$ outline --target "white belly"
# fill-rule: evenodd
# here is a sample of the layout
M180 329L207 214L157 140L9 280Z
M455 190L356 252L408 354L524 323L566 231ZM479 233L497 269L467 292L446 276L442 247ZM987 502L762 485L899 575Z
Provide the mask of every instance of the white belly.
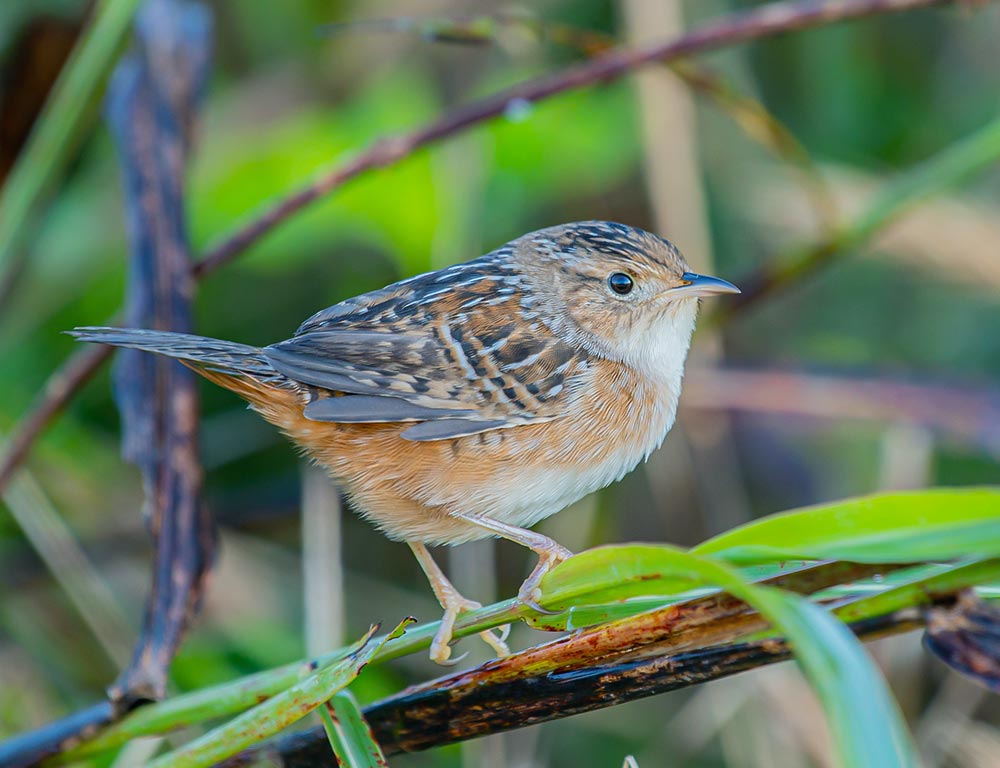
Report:
M674 423L680 380L679 375L674 382L657 388L655 397L646 393L635 400L646 403L647 408L632 408L625 418L616 415L615 429L608 428L608 420L587 416L577 439L568 438L561 453L566 459L557 462L536 460L526 461L499 474L492 483L466 498L467 513L487 517L520 527L529 527L595 491L619 480L641 463L659 446ZM471 531L469 540L481 537Z

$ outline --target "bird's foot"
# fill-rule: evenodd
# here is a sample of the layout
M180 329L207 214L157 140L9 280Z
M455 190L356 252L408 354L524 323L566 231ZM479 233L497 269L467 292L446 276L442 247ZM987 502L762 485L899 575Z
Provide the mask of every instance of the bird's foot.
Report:
M438 595L445 610L440 626L433 639L430 648L430 658L438 664L450 666L458 663L464 656L452 660L450 644L453 638L455 622L461 614L482 607L480 603L466 598L452 588ZM493 650L499 658L509 655L510 651L505 641L509 634L510 624L501 627L482 631L478 634Z
M438 630L433 638L430 650L430 658L441 665L455 665L461 658L452 660L450 644L453 637L455 622L462 613L480 608L481 604L466 598L458 592L438 566L424 544L419 542L409 542L410 547L427 577L436 597L445 612ZM479 633L482 638L494 651L499 657L509 655L510 651L505 642L510 630L509 624L495 629L485 630Z
M539 613L552 615L560 611L551 611L542 607L539 602L541 598L540 584L544 576L553 568L562 562L573 556L572 552L549 538L544 546L534 550L539 556L539 561L519 590L518 599L521 603L528 606Z

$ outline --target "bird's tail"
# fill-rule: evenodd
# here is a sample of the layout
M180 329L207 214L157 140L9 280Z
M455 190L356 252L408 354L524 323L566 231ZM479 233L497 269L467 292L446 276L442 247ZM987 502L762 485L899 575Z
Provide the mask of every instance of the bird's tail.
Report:
M67 333L78 340L105 344L146 351L178 359L214 382L241 393L247 383L268 386L280 386L288 381L270 365L259 348L232 342L188 334L155 330L102 327L79 327Z

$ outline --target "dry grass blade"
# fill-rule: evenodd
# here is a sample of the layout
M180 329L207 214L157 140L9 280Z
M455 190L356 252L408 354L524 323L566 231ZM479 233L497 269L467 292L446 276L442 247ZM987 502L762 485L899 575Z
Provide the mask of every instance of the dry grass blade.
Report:
M964 675L993 691L1000 692L1000 610L996 606L979 599L971 591L963 594L953 607L930 609L925 644L941 660Z
M737 314L769 295L796 285L836 259L865 246L888 226L922 202L991 167L1000 155L1000 120L996 117L978 130L951 144L927 160L901 174L881 191L860 214L813 244L788 250L740 282L744 290L722 309L711 316L712 322L724 324Z
M881 230L872 242L871 253L880 258L888 256L905 266L913 266L933 276L934 280L980 289L1000 287L1000 261L993 256L1000 251L1000 225L993 209L987 204L979 204L958 194L924 201ZM766 168L753 165L728 190L734 205L769 237L813 238L821 235L811 223L810 211L795 185L785 182ZM821 171L826 188L833 197L835 208L849 218L860 215L891 180L853 168L824 166Z
M110 588L81 547L67 524L32 475L25 471L3 495L3 500L14 518L59 585L118 670L127 664L130 649L127 640L131 633L131 626Z

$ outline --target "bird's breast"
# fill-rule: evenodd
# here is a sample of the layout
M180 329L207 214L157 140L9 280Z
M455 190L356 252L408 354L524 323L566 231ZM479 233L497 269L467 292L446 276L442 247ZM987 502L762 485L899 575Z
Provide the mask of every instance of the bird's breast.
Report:
M463 438L452 460L445 463L449 479L456 476L468 456L470 465L478 467L477 482L457 482L463 489L443 480L426 499L433 505L463 504L471 511L526 528L585 496L622 478L660 445L674 421L680 385L679 374L674 381L652 380L619 363L604 362L596 365L591 381L573 400L564 415L547 423L515 427Z
M399 437L412 423L378 424L339 424L308 421L290 400L278 410L273 396L257 406L267 419L277 424L341 484L359 510L392 538L437 544L458 543L483 537L484 532L450 519L449 511L483 516L520 526L529 526L585 496L621 478L659 446L674 421L681 377L667 381L649 378L618 362L597 361L561 416L542 423L520 425L447 440L416 442Z

